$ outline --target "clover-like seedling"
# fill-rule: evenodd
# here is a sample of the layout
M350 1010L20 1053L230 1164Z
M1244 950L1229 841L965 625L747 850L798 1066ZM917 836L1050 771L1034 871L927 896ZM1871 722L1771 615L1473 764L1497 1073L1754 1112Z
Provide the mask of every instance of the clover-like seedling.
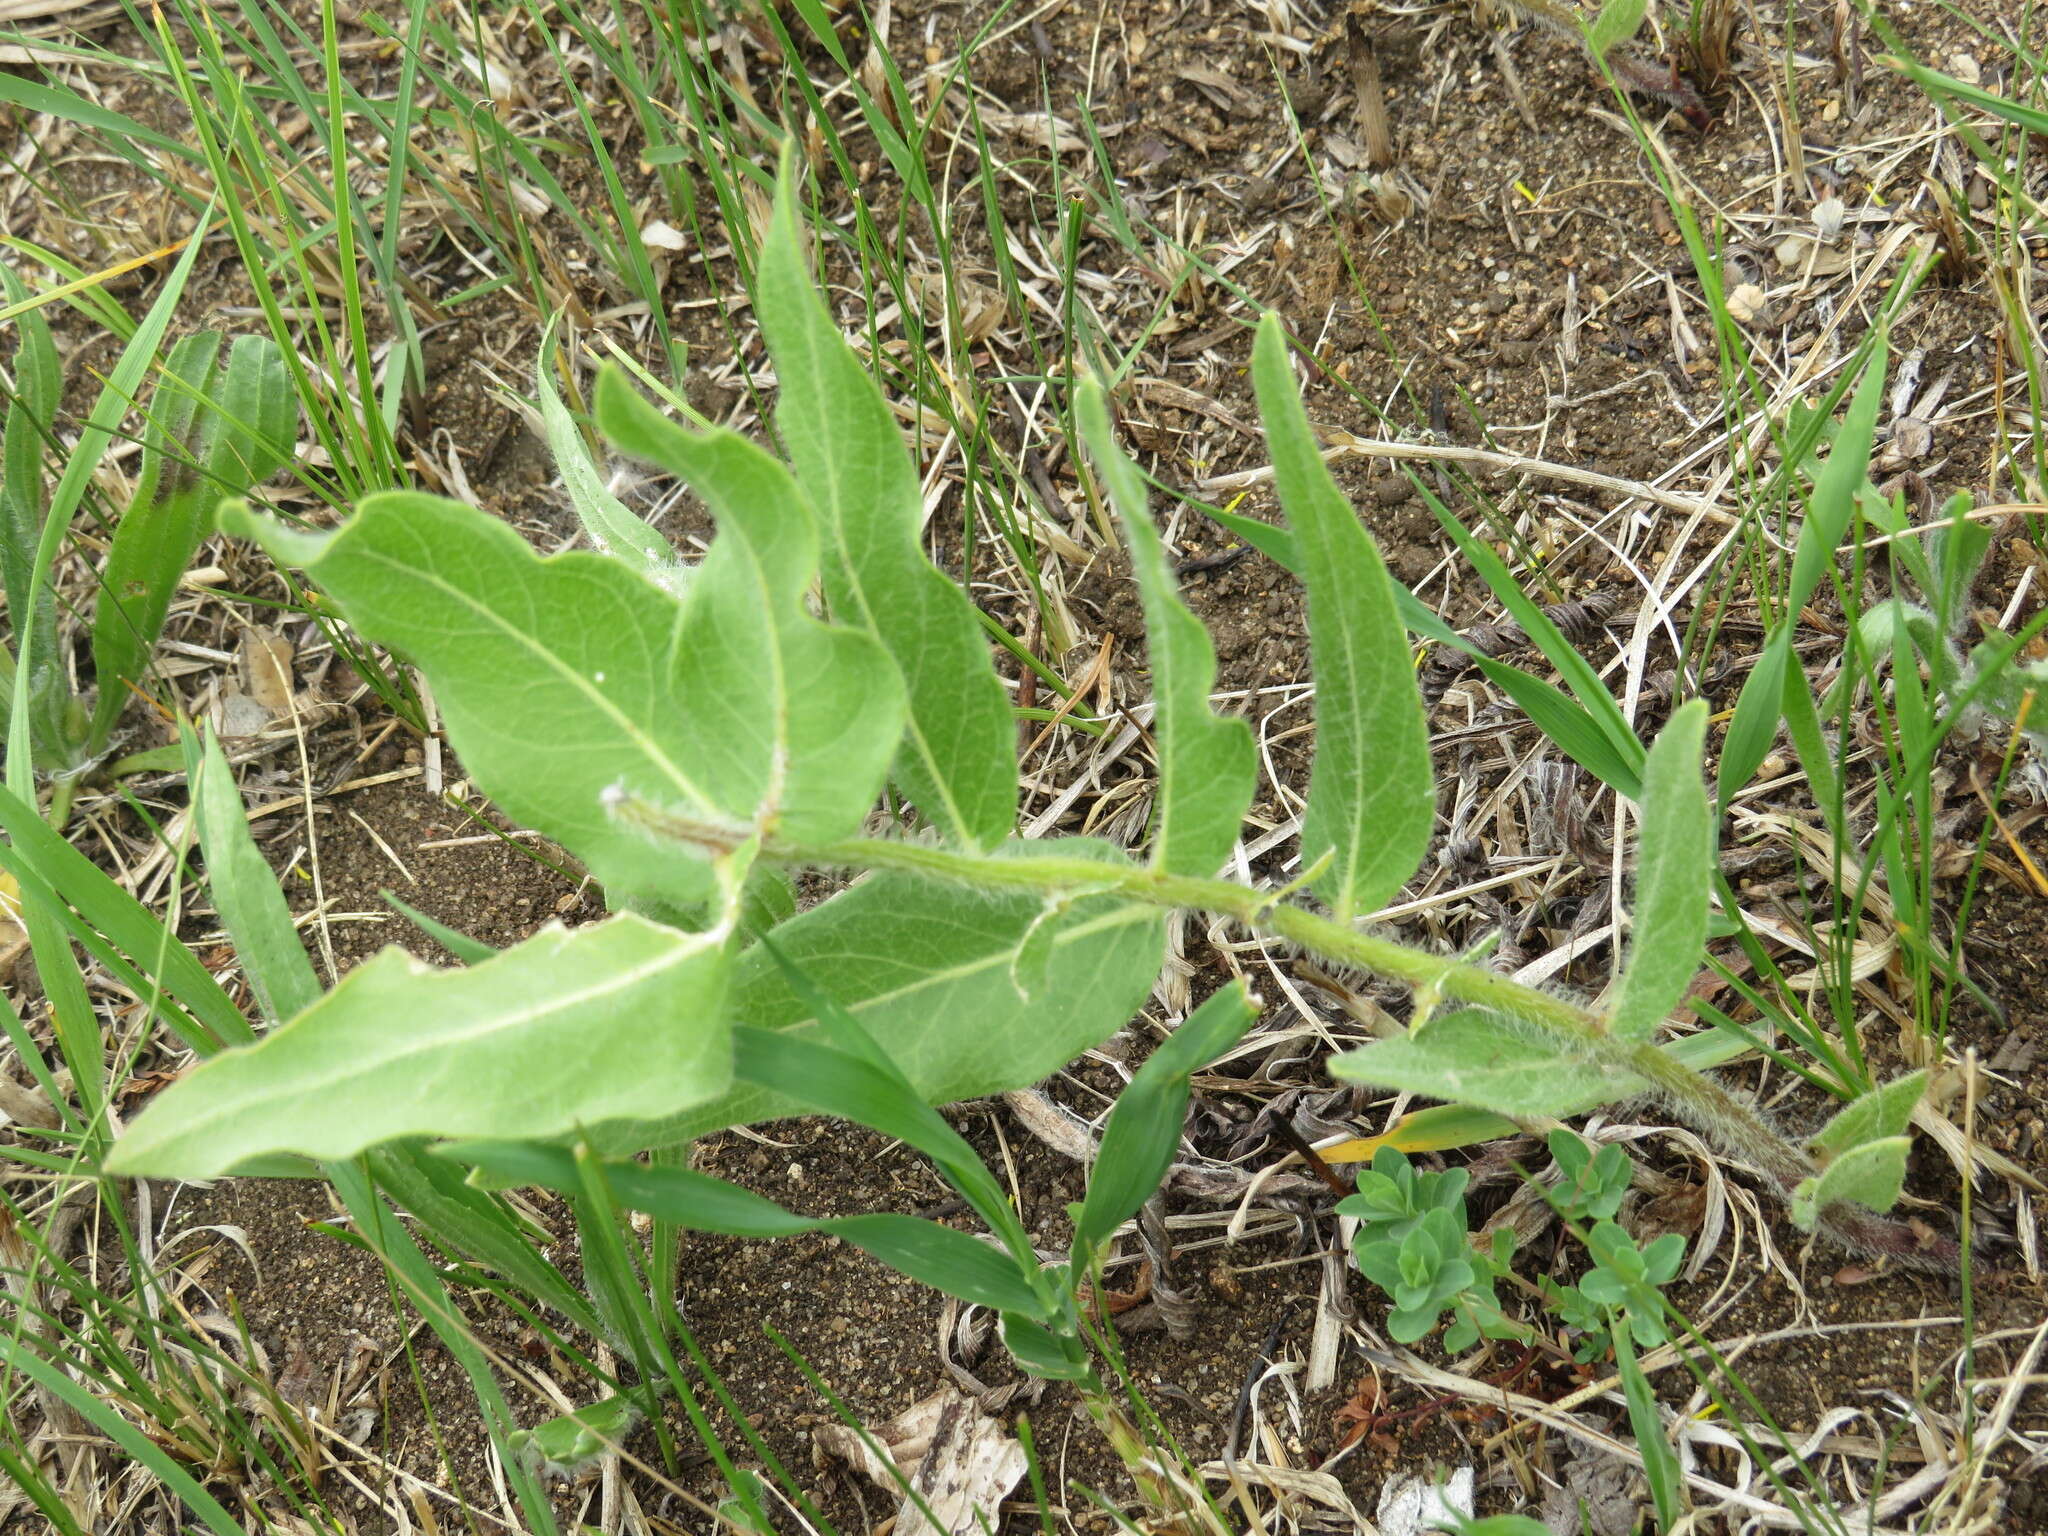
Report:
M1662 1344L1669 1337L1657 1291L1676 1277L1686 1248L1682 1235L1667 1233L1640 1250L1625 1230L1612 1221L1601 1221L1588 1234L1587 1243L1596 1265L1581 1281L1578 1288L1584 1298L1611 1316L1625 1316L1636 1342L1646 1348Z
M1390 1147L1380 1147L1370 1168L1359 1175L1355 1192L1338 1205L1339 1214L1357 1217L1362 1224L1361 1237L1390 1238L1400 1242L1432 1209L1456 1209L1462 1218L1464 1193L1470 1175L1462 1168L1439 1171L1417 1171L1404 1154Z
M1610 1221L1617 1213L1633 1175L1626 1152L1619 1145L1609 1144L1595 1153L1588 1143L1569 1129L1559 1128L1549 1134L1548 1145L1562 1179L1544 1192L1548 1201L1568 1221Z
M1353 1245L1359 1269L1395 1302L1388 1320L1388 1333L1399 1343L1415 1342L1432 1330L1446 1311L1454 1316L1442 1342L1454 1355L1472 1346L1479 1337L1517 1337L1526 1332L1501 1314L1494 1292L1495 1281L1509 1268L1514 1236L1507 1228L1495 1233L1489 1252L1479 1254L1471 1244L1464 1194L1470 1175L1463 1169L1418 1172L1402 1153L1383 1146L1375 1155L1373 1166L1360 1174L1357 1192L1339 1204L1339 1213L1357 1218L1362 1223Z

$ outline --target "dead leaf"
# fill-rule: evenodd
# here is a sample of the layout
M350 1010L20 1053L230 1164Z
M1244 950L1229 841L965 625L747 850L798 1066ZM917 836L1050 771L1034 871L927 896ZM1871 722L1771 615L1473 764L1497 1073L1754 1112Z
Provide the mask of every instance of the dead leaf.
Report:
M867 1433L894 1465L884 1463L851 1426L827 1425L814 1432L818 1455L843 1460L884 1490L900 1493L906 1479L918 1498L903 1497L893 1528L894 1536L961 1536L998 1523L998 1507L1024 1475L1027 1461L1021 1444L1005 1432L1000 1420L980 1411L966 1395L948 1386L883 1424L867 1426ZM919 1507L920 1500L940 1522L936 1530Z
M288 716L292 712L294 647L282 632L252 625L243 635L240 650L240 664L244 688L249 698L265 710L272 719Z

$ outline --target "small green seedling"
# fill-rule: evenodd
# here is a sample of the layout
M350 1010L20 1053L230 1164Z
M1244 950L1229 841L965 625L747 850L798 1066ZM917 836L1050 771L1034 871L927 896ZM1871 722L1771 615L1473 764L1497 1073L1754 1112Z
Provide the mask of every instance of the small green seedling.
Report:
M1573 1222L1610 1220L1617 1214L1632 1177L1632 1168L1624 1148L1611 1142L1596 1153L1585 1140L1566 1128L1551 1131L1546 1141L1562 1178L1545 1190L1546 1199L1561 1216Z
M1637 1343L1647 1348L1663 1343L1668 1336L1657 1291L1676 1277L1684 1257L1685 1240L1675 1232L1658 1237L1642 1250L1619 1224L1602 1220L1589 1231L1586 1245L1596 1264L1578 1284L1585 1299L1612 1317L1625 1318Z
M1481 1338L1525 1337L1528 1330L1504 1317L1493 1288L1510 1264L1514 1240L1511 1229L1498 1229L1487 1252L1476 1251L1470 1239L1464 1193L1470 1175L1463 1169L1418 1172L1400 1151L1382 1146L1370 1168L1360 1174L1357 1191L1339 1204L1338 1213L1361 1221L1352 1249L1360 1270L1395 1302L1387 1326L1396 1342L1411 1343L1429 1334L1447 1311L1453 1318L1442 1342L1450 1353L1461 1353Z

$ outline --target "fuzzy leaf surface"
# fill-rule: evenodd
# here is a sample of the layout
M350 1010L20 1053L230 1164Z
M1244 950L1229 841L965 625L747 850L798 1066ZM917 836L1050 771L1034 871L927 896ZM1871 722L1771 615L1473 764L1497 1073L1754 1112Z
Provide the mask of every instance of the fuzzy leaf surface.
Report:
M1812 1230L1820 1212L1836 1202L1851 1202L1880 1212L1896 1204L1902 1190L1912 1138L1895 1136L1859 1143L1833 1159L1817 1177L1801 1181L1792 1194L1791 1216L1803 1230Z
M786 161L757 271L755 307L780 383L775 421L800 482L820 514L826 547L825 590L837 620L875 635L895 659L908 690L908 731L893 773L909 797L950 842L973 847L991 846L1009 834L1016 816L1015 719L971 605L960 587L931 564L920 545L923 520L919 480L894 418L875 381L843 340L810 280L796 223L793 175Z
M576 514L596 548L628 563L662 587L680 595L690 574L666 539L644 519L634 514L607 488L576 421L560 398L552 379L552 336L544 337L536 369L537 399L547 441Z
M1340 922L1381 908L1415 872L1426 850L1434 820L1434 791L1424 715L1391 579L1372 540L1324 466L1288 364L1287 344L1278 316L1268 312L1261 324L1254 353L1254 383L1274 465L1276 487L1295 538L1308 600L1311 658L1316 684L1316 746L1301 839L1304 866L1332 851L1335 859L1314 886Z
M1012 965L1045 911L1035 894L984 895L913 877L887 874L870 878L776 928L773 941L795 968L828 982L832 996L905 1073L925 1103L943 1104L1031 1085L1124 1026L1148 994L1164 955L1162 914L1105 897L1082 899L1052 918L1042 988L1027 1001L1013 982ZM736 1084L729 1095L659 1125L624 1128L596 1139L609 1153L669 1144L722 1129L805 1113L804 1106L751 1085ZM766 950L755 945L736 960L730 1011L734 1021L771 1030L816 1028L812 1010ZM1088 847L1081 839L1061 839L1061 854Z
M311 536L226 508L223 527L260 538L276 559L305 567L359 632L408 656L433 682L448 734L473 779L508 815L569 847L612 892L684 903L708 899L715 884L710 858L760 829L789 820L813 837L851 832L879 792L900 723L897 688L886 658L856 634L819 638L800 609L801 535L757 548L748 519L721 533L682 601L610 557L575 551L543 559L503 522L454 502L413 492L371 495L336 533ZM831 653L834 684L856 688L851 697L817 698L789 663L790 644ZM801 805L792 795L791 765L824 755L836 768L825 802ZM678 842L676 829L697 829L695 842ZM653 818L670 837L645 830Z
M1567 1116L1644 1090L1644 1082L1632 1074L1561 1056L1557 1047L1532 1038L1496 1016L1479 1009L1463 1009L1435 1019L1410 1036L1379 1041L1332 1058L1328 1068L1334 1077L1415 1093L1511 1117Z
M1082 431L1124 532L1143 605L1155 703L1154 732L1158 742L1159 782L1153 817L1152 863L1168 873L1212 876L1229 855L1256 787L1257 761L1250 730L1243 720L1219 718L1208 703L1217 675L1214 648L1206 628L1180 598L1162 541L1149 516L1142 477L1114 440L1101 386L1091 379L1082 385L1076 400Z
M1670 720L1647 755L1642 781L1640 845L1631 949L1613 1009L1612 1033L1629 1040L1649 1040L1684 996L1701 965L1706 941L1714 860L1714 825L1699 767L1708 707L1697 699L1682 707Z
M440 972L391 946L352 972L320 1001L255 1044L214 1055L155 1098L117 1142L107 1165L119 1173L178 1178L213 1177L280 1152L340 1160L383 1142L410 1136L549 1136L620 1119L646 1119L713 1098L731 1081L730 1037L724 1007L730 968L729 946L719 937L688 933L624 914L573 931L554 925L481 966Z
M1929 1075L1926 1068L1904 1075L1861 1096L1844 1106L1809 1143L1818 1155L1832 1159L1866 1142L1900 1136L1906 1133L1913 1112L1925 1090Z
M792 841L826 841L855 829L873 804L904 730L905 702L899 673L884 648L867 632L822 622L805 611L804 595L820 560L815 513L785 467L757 445L730 430L689 431L669 420L609 369L598 379L597 415L607 438L627 453L652 461L688 482L709 505L722 531L689 582L680 651L703 666L711 684L698 694L691 718L697 732L752 741L744 755L743 777L726 792L740 805L765 767L775 808L772 829Z

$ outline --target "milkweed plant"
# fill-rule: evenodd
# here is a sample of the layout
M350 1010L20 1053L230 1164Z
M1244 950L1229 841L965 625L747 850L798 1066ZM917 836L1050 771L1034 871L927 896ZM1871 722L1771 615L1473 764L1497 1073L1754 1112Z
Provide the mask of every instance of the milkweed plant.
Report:
M753 299L780 386L776 424L787 461L728 429L679 425L611 369L596 381L594 422L612 449L686 481L716 518L717 538L687 573L660 535L608 498L544 382L544 417L599 548L541 558L504 523L458 502L401 490L367 496L335 531L305 532L227 502L219 524L304 572L354 628L423 672L468 775L506 814L572 851L608 894L610 916L437 968L390 947L321 992L256 855L216 746L199 763L201 830L221 910L271 1022L252 1042L214 1051L148 1105L110 1148L110 1172L188 1180L237 1173L306 1176L399 1145L475 1183L592 1192L678 1228L762 1236L829 1229L916 1278L1000 1313L1005 1344L1025 1371L1094 1385L1083 1286L1114 1231L1157 1189L1178 1144L1190 1076L1250 1028L1258 1007L1240 983L1220 990L1155 1051L1109 1120L1065 1260L1044 1263L992 1175L933 1106L1032 1085L1127 1025L1161 973L1171 913L1202 913L1414 989L1412 1028L1332 1059L1334 1076L1526 1121L1563 1118L1645 1094L1757 1171L1798 1222L1864 1251L1921 1252L1882 1212L1900 1194L1918 1074L1848 1104L1812 1143L1796 1144L1661 1033L1704 961L1717 833L1701 770L1707 706L1685 703L1637 761L1641 836L1629 957L1606 1003L1594 1008L1365 927L1415 873L1433 833L1435 784L1399 590L1319 457L1276 315L1259 325L1252 375L1307 608L1318 730L1300 840L1304 877L1282 891L1220 878L1256 786L1250 730L1211 709L1216 658L1207 632L1179 595L1136 468L1115 444L1104 390L1084 380L1072 404L1128 547L1148 627L1159 784L1142 856L1088 837L1019 837L1015 715L967 596L923 552L918 474L877 385L836 329L806 269L787 164ZM681 1163L691 1139L800 1112L851 1118L932 1157L996 1238L994 1245L933 1221L879 1212L815 1222ZM1406 1335L1456 1304L1466 1331L1497 1331L1482 1256L1449 1258L1408 1301ZM858 877L799 913L790 882L807 869ZM917 814L916 834L864 832L886 791ZM1441 1217L1415 1218L1413 1243L1463 1245ZM1113 1442L1133 1433L1105 1393L1090 1397ZM1398 1290L1398 1242L1372 1262ZM425 1203L444 1185L416 1170L411 1189Z

